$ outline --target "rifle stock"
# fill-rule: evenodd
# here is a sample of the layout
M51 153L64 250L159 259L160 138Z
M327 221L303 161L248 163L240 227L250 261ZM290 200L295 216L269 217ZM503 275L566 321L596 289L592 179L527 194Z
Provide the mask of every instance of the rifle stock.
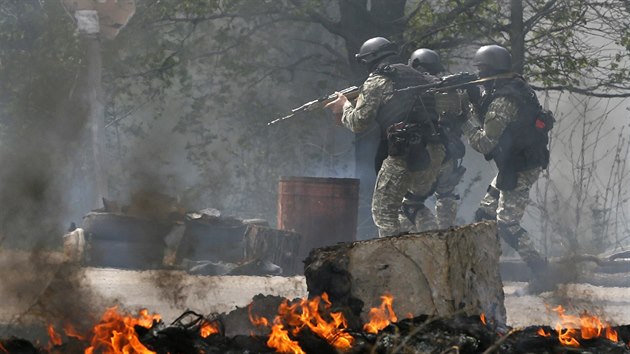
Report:
M287 119L291 118L297 114L316 110L321 109L327 104L337 99L337 95L334 93L327 96L322 97L318 99L310 101L305 103L299 107L292 109L290 114L283 117L278 118L266 124L271 125ZM353 100L357 98L359 94L359 87L355 86L351 86L340 91L339 92L345 95L349 100Z

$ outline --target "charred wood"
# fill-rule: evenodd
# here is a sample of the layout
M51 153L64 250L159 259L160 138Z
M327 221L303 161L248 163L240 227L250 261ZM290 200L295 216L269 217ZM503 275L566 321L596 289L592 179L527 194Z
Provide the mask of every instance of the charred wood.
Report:
M251 261L257 259L266 260L281 267L283 271L282 274L290 276L301 273L301 260L298 256L302 236L294 232L274 229L258 225L249 225L244 235L245 261Z

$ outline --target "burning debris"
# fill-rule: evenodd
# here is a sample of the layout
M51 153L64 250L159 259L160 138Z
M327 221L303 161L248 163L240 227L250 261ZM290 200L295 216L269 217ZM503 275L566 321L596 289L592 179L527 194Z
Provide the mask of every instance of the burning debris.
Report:
M309 299L282 300L273 319L256 314L253 309L256 301L247 307L248 319L258 330L246 335L226 336L225 315L204 316L188 310L169 325L165 325L160 316L143 310L134 316L120 312L117 308L109 308L88 335L80 334L69 325L64 326L63 335L56 332L51 325L48 330L50 341L45 347L38 348L29 342L16 338L11 338L0 341L0 353L63 353L143 354L244 353L288 353L292 354L323 353L476 353L630 353L630 326L612 327L598 317L583 313L578 316L567 315L562 307L554 308L560 319L555 328L533 326L522 329L512 329L486 319L484 314L477 316L456 315L451 317L417 316L396 321L397 317L392 308L394 298L390 295L383 295L381 306L370 309L370 320L360 328L350 328L342 312L334 311L327 294Z
M575 319L563 312L555 311L566 319L553 327L543 326L512 329L504 325L503 292L498 274L499 249L496 240L496 229L494 223L479 223L449 230L350 243L314 250L307 261L307 280L310 298L292 300L271 296L256 296L250 307L237 309L227 314L204 316L196 312L186 311L169 325L158 316L142 311L135 315L120 312L117 308L107 309L100 320L74 327L74 323L56 323L48 328L49 343L42 346L10 338L0 342L6 352L13 353L9 348L30 346L38 353L171 353L397 353L560 353L573 352L630 353L626 344L630 338L630 331L625 327L614 327L602 320L580 315ZM182 294L186 281L200 282L206 278L195 277L180 271L150 270L152 279L160 277L160 290L166 289L175 298ZM181 297L171 301L183 306L187 298ZM252 269L260 268L263 263L249 262ZM285 241L282 235L277 235L277 245ZM254 235L264 235L260 228Z

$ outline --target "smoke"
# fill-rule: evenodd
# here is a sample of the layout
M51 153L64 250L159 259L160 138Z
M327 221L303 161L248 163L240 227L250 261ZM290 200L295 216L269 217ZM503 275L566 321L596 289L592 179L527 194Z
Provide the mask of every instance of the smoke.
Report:
M23 331L32 335L32 330L37 327L50 324L59 329L67 324L72 324L78 331L86 331L91 328L104 304L85 284L84 273L80 267L64 264L59 254L49 252L4 250L0 257L2 264L0 268L0 275L2 282L0 293L3 303L0 319L1 328L0 337L7 337L11 335L18 335Z

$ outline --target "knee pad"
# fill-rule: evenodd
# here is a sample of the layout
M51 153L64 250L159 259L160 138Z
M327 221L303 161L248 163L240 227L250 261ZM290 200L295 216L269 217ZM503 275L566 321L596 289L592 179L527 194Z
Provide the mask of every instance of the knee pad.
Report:
M489 220L491 221L496 220L496 216L491 214L485 209L481 207L475 211L475 221L477 222Z
M490 184L487 189L487 194L488 194L494 198L497 199L499 199L500 195L500 191L496 188L494 187Z
M519 225L515 224L506 224L499 221L498 228L499 236L511 247L518 251L519 240L521 235L527 232Z
M459 195L454 193L452 191L450 192L443 193L435 192L436 199L442 199L449 198L455 200L460 200L460 196Z

